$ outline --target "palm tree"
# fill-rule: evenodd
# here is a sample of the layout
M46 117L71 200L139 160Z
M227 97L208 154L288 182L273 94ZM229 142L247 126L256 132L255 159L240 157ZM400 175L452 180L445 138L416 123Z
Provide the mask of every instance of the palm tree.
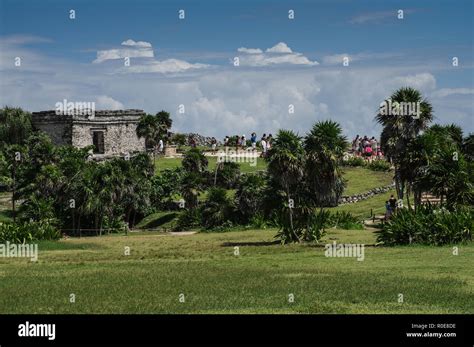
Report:
M163 141L167 137L168 131L171 129L172 125L172 120L170 116L170 113L163 110L156 114L159 130L159 136Z
M299 189L298 185L302 184L304 172L305 153L301 142L301 138L291 130L279 130L271 149L268 154L267 158L268 162L267 170L273 181L283 190L286 202L285 205L288 205L289 230L282 230L293 241L299 241L300 237L295 230L293 220L293 207L289 205L292 198L292 193Z
M197 148L192 148L186 152L184 156L182 161L182 165L185 170L189 172L196 172L200 173L206 170L208 166L208 161L206 157L202 151Z
M160 134L160 125L157 117L150 115L143 115L140 119L136 129L136 133L139 138L145 138L145 143L147 149L151 148L153 153L153 160L155 163L155 157L156 147L158 143Z
M340 166L344 152L347 146L347 141L346 137L342 135L342 130L339 124L330 120L316 123L309 134L305 137L304 146L307 156L306 167L307 177L309 188L314 197L316 204L321 207L326 206L337 206L339 199L342 194L344 187L344 183Z
M387 157L395 165L395 181L398 199L403 199L409 173L402 170L400 163L406 154L406 149L409 143L415 139L421 132L427 128L433 119L431 104L423 98L421 93L417 90L409 87L405 87L399 89L393 93L389 99L385 100L385 105L394 105L397 112L385 112L386 108L381 108L375 118L377 122L383 126L381 137L381 147ZM417 116L400 112L402 103L415 103L417 110Z

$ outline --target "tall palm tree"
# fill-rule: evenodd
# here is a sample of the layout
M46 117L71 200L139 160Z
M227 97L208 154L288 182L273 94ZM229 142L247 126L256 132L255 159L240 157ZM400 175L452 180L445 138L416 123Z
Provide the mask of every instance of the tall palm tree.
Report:
M301 138L291 130L279 130L267 157L268 163L267 170L272 179L284 192L285 200L289 204L290 199L293 197L292 192L296 191L302 183L304 172L305 153L301 142ZM289 225L288 236L295 241L299 241L300 235L295 231L293 217L293 209L290 205L288 209Z
M326 206L337 206L339 199L342 194L344 187L344 183L340 166L344 152L347 147L347 139L342 133L341 126L336 122L328 120L316 123L310 132L305 138L304 142L304 146L307 156L306 167L307 177L309 188L314 197L316 204L321 207Z
M168 131L171 129L173 123L169 112L162 110L156 114L156 116L159 128L159 135L162 140L166 140L164 139L167 138Z
M145 138L145 143L147 149L151 148L153 153L153 161L155 161L155 157L156 147L158 143L160 134L160 125L157 117L150 115L143 115L140 119L136 129L136 133L139 138Z
M395 169L395 181L398 199L403 199L409 173L403 170L400 164L403 158L406 154L406 149L409 143L415 139L421 132L427 128L433 119L431 104L426 100L418 90L408 87L403 87L394 92L389 99L385 100L385 105L389 104L394 105L404 105L401 103L415 103L418 112L416 116L399 112L400 108L395 112L385 112L386 109L381 108L375 118L377 122L383 126L381 137L381 147L388 159L393 162Z

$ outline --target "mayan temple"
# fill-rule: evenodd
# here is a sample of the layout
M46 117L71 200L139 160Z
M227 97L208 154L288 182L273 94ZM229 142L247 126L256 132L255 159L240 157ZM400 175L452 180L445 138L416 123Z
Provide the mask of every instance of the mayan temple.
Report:
M145 151L145 142L144 138L138 138L136 134L136 128L141 116L145 114L142 110L131 109L127 110L109 110L95 111L94 115L85 115L57 114L55 110L36 112L32 112L32 118L33 126L49 135L54 143L58 145L72 145L79 148L94 145L94 155L101 156L110 156L128 153Z

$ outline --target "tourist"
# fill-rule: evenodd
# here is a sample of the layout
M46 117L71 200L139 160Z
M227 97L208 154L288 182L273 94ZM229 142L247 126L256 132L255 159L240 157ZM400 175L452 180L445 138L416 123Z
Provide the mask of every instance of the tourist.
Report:
M267 149L266 134L263 134L263 135L260 142L262 149L262 157L265 157L266 155Z
M267 138L266 143L267 150L268 152L271 148L272 138L272 134L269 134Z
M391 218L392 214L392 208L390 203L388 202L390 201L386 201L385 204L385 210L386 208L385 217L385 221L387 221Z
M372 147L370 145L366 145L368 146L365 146L364 152L365 158L369 162L372 155L373 151L372 153Z
M239 135L235 135L235 143L236 147L236 151L237 153L241 145L241 137Z
M393 214L396 210L397 204L397 200L395 199L393 194L392 194L389 200L389 202L391 209L391 210Z
M244 135L242 135L241 140L241 146L243 150L246 146L246 136Z
M226 151L228 150L229 140L230 140L229 136L225 136L224 141L224 146Z
M353 139L352 146L352 152L355 156L356 155L358 151L360 139L358 134L354 140Z
M158 150L159 154L162 154L163 153L164 145L162 138L161 140L160 138L158 146Z
M255 132L254 131L251 135L251 142L252 150L255 151L256 149L257 140L257 136Z
M370 141L370 143L372 150L372 154L374 157L377 153L377 139L376 141L375 137L372 137Z
M215 154L216 153L217 141L214 136L213 138L212 136L211 140L211 144L212 152Z

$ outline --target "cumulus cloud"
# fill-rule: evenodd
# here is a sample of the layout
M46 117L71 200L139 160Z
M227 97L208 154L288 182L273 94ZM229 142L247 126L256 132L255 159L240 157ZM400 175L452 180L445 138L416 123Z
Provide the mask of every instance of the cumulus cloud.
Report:
M279 42L279 43L272 47L267 49L266 52L271 53L292 53L292 50L288 47L286 43L282 42Z
M143 41L136 41L129 39L120 43L124 48L97 51L97 58L92 63L101 63L108 60L122 59L127 57L130 58L145 58L135 60L128 66L124 66L108 72L112 74L117 73L123 74L130 73L155 73L170 74L182 72L190 70L201 69L209 67L209 64L192 63L182 60L176 59L156 60L153 51L151 43Z
M265 50L263 54L263 50L258 48L248 48L242 47L238 49L238 52L244 53L238 56L240 65L245 66L265 66L281 64L314 66L319 64L318 62L310 60L301 53L293 52L284 42L280 42L272 47Z
M120 102L116 100L111 97L105 95L101 95L96 98L96 108L99 109L107 109L116 110L125 109L124 105Z
M101 63L108 60L112 60L128 58L153 58L154 55L151 43L140 41L137 42L133 40L129 39L121 43L121 45L127 48L121 48L105 50L99 50L97 53L97 58L92 63Z
M125 41L120 44L124 46L129 46L146 48L150 48L152 47L151 43L143 41L135 41L131 39L129 39Z
M175 59L157 60L151 58L141 59L139 65L133 61L130 67L143 74L111 73L109 69L115 69L114 64L79 64L38 53L30 48L18 46L31 65L31 57L35 54L35 70L23 68L1 69L0 104L18 106L30 111L53 109L56 102L63 100L96 100L97 108L137 108L153 114L162 109L169 111L173 118L173 131L184 132L196 132L220 138L226 135L270 132L274 134L281 128L291 129L304 135L317 120L332 119L340 123L346 135L351 136L358 133L377 136L381 128L373 121L379 104L398 88L408 86L417 88L433 103L438 123L450 123L454 121L462 126L466 132L472 131L472 98L465 97L473 87L468 83L465 88L437 89L437 82L430 64L423 68L408 66L375 68L371 66L362 68L333 67L322 69L306 69L307 65L266 69L237 69L229 67L213 67L209 69ZM265 58L292 55L296 53L269 53L262 49L263 53L252 54L240 52L244 56L264 55ZM158 76L153 74L165 72L196 71L196 73L184 73L175 79L165 74ZM18 53L9 47L3 55L11 57ZM185 105L185 114L178 113L178 106ZM289 113L289 104L294 106L295 113ZM448 94L454 97L444 99ZM457 92L458 97L454 96L453 91Z
M418 89L432 90L432 89L436 88L436 80L434 76L430 73L421 73L419 74L403 76L394 77L393 80L389 82L389 84L403 86L403 87L408 86Z
M176 73L186 71L188 70L201 69L209 67L209 64L194 63L190 63L182 60L174 59L166 59L168 60L158 61L155 60L148 63L137 65L133 65L129 67L124 67L120 72L131 73Z

